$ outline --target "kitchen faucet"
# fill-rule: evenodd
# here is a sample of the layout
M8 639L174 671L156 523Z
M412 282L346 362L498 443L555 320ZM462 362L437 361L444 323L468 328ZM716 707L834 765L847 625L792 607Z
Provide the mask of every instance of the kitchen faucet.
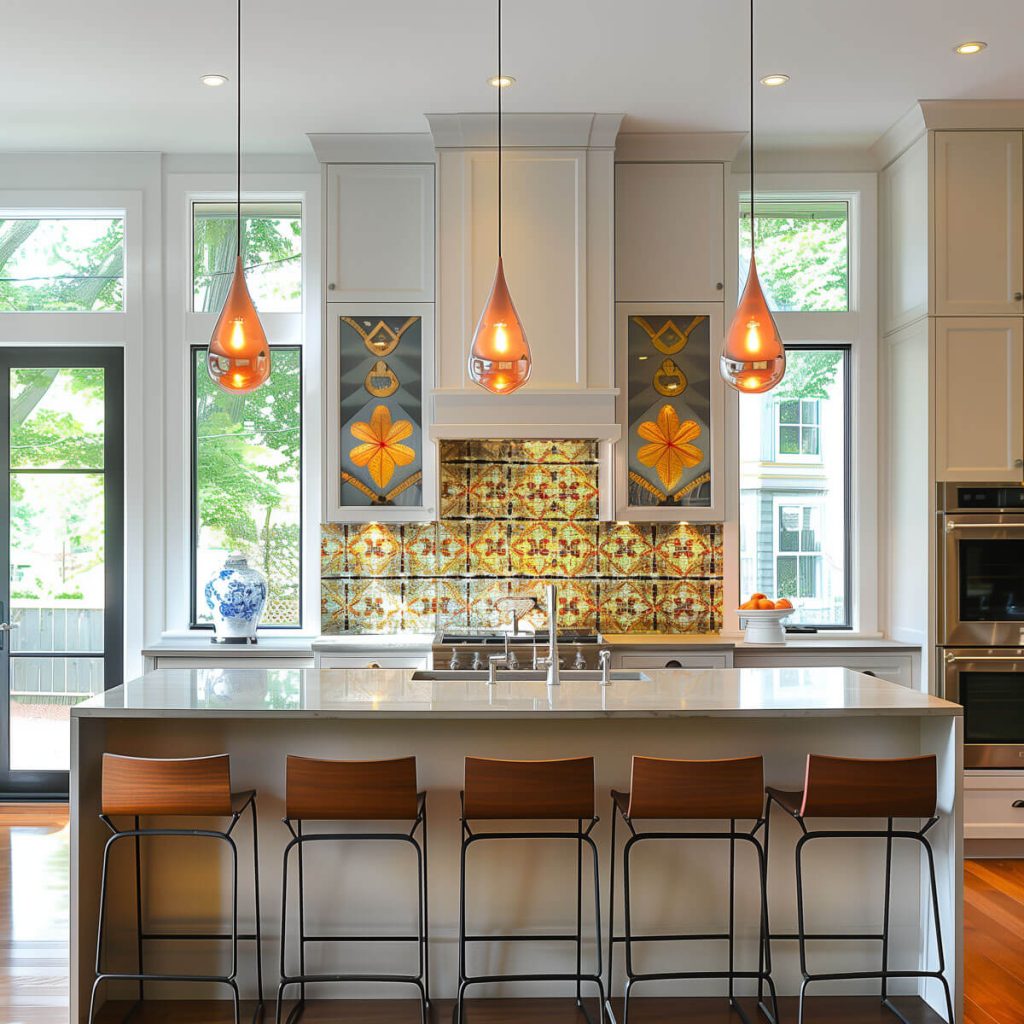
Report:
M519 636L519 623L522 616L532 611L538 607L538 599L532 595L513 595L501 598L495 602L497 608L507 604L511 605L512 611L512 628L511 633L513 637ZM528 607L523 612L519 611L517 605L521 603L527 603Z
M560 663L558 651L558 629L557 588L555 584L550 584L546 587L548 610L549 652L546 657L537 657L535 648L535 667L547 667L546 681L548 686L560 684Z

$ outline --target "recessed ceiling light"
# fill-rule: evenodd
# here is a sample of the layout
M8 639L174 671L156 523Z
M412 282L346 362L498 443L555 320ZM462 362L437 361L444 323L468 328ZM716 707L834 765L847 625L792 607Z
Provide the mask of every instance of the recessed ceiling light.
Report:
M228 82L227 76L220 74L205 74L201 76L201 82L205 85L211 87L220 87Z
M954 52L960 55L973 55L979 53L987 47L987 43L980 41L968 41L960 44L954 48Z
M516 80L514 77L506 75L497 76L497 75L488 79L488 84L493 87L508 88L515 84Z
M768 87L776 87L784 85L789 82L790 78L787 74L775 73L764 76L760 80L761 84Z

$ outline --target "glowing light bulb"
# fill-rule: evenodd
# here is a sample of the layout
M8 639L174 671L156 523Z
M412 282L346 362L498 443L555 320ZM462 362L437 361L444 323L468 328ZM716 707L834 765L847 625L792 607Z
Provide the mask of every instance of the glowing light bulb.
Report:
M254 391L269 378L271 369L270 351L266 336L246 285L243 264L238 256L228 293L211 339L207 355L207 367L212 380L222 389L230 393L248 393Z
M483 388L497 394L510 394L528 381L532 370L532 357L527 339L511 298L504 275L500 257L489 297L477 325L468 359L468 371L471 378Z
M720 371L723 378L731 387L743 393L762 393L772 390L784 377L786 364L784 346L760 285L755 261L752 255L746 284L734 317L726 336L720 361Z

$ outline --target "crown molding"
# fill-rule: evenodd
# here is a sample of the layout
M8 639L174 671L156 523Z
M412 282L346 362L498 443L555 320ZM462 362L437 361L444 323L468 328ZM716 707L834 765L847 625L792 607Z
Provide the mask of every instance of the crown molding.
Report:
M902 115L887 131L882 134L870 148L877 170L883 169L892 163L911 147L928 130L921 104L915 104Z
M683 132L631 133L627 132L619 135L616 150L616 162L732 162L747 137L747 132Z
M320 163L435 163L435 154L433 142L430 133L396 133L392 134L362 133L308 133L307 137Z
M587 113L503 113L503 146L507 148L565 148L614 149L623 115ZM457 113L453 114L425 114L436 149L483 149L496 147L496 119L494 113Z
M927 130L977 130L1024 129L1024 100L1005 100L921 100L919 104Z

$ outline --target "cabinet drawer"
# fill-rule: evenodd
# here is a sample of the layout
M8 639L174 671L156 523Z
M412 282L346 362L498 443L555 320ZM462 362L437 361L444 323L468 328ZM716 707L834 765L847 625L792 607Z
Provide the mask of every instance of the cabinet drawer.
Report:
M690 651L684 652L667 651L663 653L623 654L619 656L619 667L642 669L715 669L731 667L731 654L727 652L713 652L699 653Z
M969 839L1024 839L1024 776L1016 788L964 788L964 838ZM1018 801L1022 803L1020 807L1013 806Z
M316 667L324 669L350 669L381 668L385 669L398 668L418 669L427 668L427 655L396 655L378 656L370 654L352 655L316 654Z

